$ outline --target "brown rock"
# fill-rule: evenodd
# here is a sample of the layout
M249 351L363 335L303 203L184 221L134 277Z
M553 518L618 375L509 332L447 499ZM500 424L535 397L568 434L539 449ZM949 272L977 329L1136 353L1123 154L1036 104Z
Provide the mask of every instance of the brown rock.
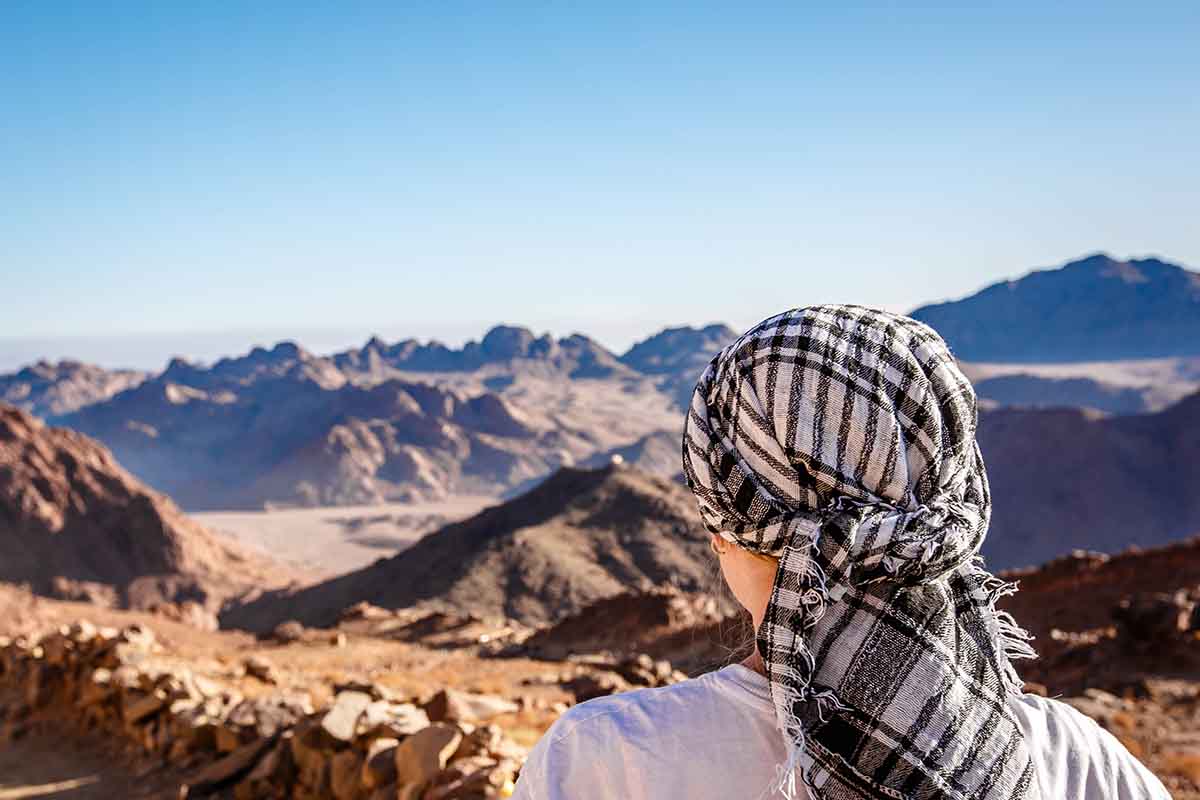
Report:
M276 744L235 788L235 800L260 800L267 797L285 797L289 786L296 784L296 775L291 756L290 743L291 731L284 733Z
M452 757L452 761L483 755L489 755L500 749L504 739L503 732L497 725L489 724L465 732L461 744Z
M381 684L373 682L356 680L350 680L334 683L333 688L335 694L347 691L361 692L370 695L373 700L385 700L394 702L399 700L397 694L391 689Z
M587 673L577 676L564 684L564 688L574 696L577 703L598 697L610 695L629 690L631 688L627 682L617 674L604 671L596 673Z
M487 695L469 693L449 688L440 691L426 704L424 708L430 720L435 722L450 721L481 722L502 714L513 713L520 709L517 704L504 698Z
M84 706L98 705L105 702L113 695L112 678L112 672L104 668L97 668L86 677L80 686L79 697L80 704Z
M344 609L339 615L339 621L367 620L382 619L393 616L393 612L388 610L371 604L365 601L362 601Z
M395 756L397 783L402 792L422 789L440 773L461 742L462 735L457 729L449 725L435 723L405 739L396 749Z
M275 642L281 644L289 644L303 640L305 636L305 628L301 623L295 620L288 620L277 625L271 633L269 638Z
M272 744L271 740L259 740L245 745L206 767L192 777L188 782L188 798L212 793L234 782L249 772Z
M328 792L328 766L322 740L325 735L319 724L313 723L303 723L295 730L290 742L290 749L293 760L298 772L298 781L301 786L320 796L322 792Z
M353 749L348 749L334 755L330 760L330 784L333 797L337 800L354 800L358 793L361 767L361 755Z
M215 735L214 742L216 750L220 753L229 753L234 751L241 747L243 743L240 727L231 725L227 723L215 727Z
M131 697L127 695L123 700L123 707L122 714L125 722L131 724L138 723L160 711L167 703L168 697L165 691L156 690L148 694Z
M439 777L438 784L424 795L423 800L485 800L507 796L507 792L513 788L512 780L517 765L511 761L494 759L483 756L476 756L452 763Z
M259 655L253 655L246 659L244 666L247 675L254 677L266 683L273 684L278 684L278 675L272 663L267 659Z
M360 782L363 788L370 790L382 787L395 782L396 776L396 764L395 751L399 743L398 739L387 737L373 739L368 747L362 766Z

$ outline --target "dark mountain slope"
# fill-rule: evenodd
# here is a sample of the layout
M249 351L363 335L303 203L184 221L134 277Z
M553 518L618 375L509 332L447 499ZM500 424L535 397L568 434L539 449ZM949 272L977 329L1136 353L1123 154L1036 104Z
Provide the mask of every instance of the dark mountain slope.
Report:
M993 567L1004 568L1037 564L1079 548L1117 553L1131 545L1148 546L1164 544L1200 529L1200 392L1162 411L1152 414L1111 417L1079 409L1002 409L981 413L978 437L990 478L994 504L991 530L983 549Z
M636 588L670 585L693 591L707 587L713 579L713 562L691 493L685 487L626 468L614 466L595 471L563 469L528 493L429 535L404 552L369 567L289 595L277 594L226 614L222 624L262 630L290 617L312 625L332 625L342 609L361 601L388 608L421 606L487 616L506 616L527 623L541 623L573 613L597 599Z

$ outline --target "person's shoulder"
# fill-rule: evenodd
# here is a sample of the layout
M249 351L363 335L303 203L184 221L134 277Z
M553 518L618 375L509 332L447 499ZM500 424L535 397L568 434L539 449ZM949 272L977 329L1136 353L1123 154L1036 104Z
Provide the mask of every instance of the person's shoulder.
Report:
M1069 783L1073 780L1108 791L1113 797L1166 798L1170 796L1160 782L1126 747L1119 739L1103 727L1096 719L1077 708L1070 702L1027 694L1020 697L1016 706L1025 734L1038 745L1034 748L1035 760L1076 765L1073 774L1056 774L1057 779ZM1112 696L1111 701L1107 698L1087 698L1089 707L1103 713L1105 704L1120 700Z
M607 741L612 733L622 731L633 733L643 726L652 729L661 729L662 724L677 710L693 707L691 702L712 692L711 680L704 676L661 687L638 689L591 699L573 706L563 713L545 735L553 742L576 736L603 738Z

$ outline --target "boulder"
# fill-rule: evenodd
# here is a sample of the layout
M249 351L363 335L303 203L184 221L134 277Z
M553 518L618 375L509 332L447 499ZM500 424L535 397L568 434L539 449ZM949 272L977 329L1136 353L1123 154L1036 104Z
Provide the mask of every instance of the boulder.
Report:
M513 761L493 759L485 756L476 756L452 762L439 777L436 785L425 793L422 800L481 800L511 796L514 789L513 777L516 771L516 765Z
M230 753L224 757L202 769L188 780L188 788L187 797L203 796L215 792L239 779L250 771L272 744L271 740L259 740L247 744Z
M318 723L303 723L296 728L290 741L290 752L298 773L297 780L300 785L319 796L324 792L328 793L328 773L327 754L323 746L324 732Z
M269 637L273 641L279 644L289 644L303 640L305 636L305 628L301 623L295 620L290 620L281 623L274 628Z
M167 704L168 694L162 690L155 690L149 694L135 695L126 695L123 699L122 715L125 722L129 724L136 724L157 713Z
M598 697L619 693L631 689L630 685L620 676L612 672L602 671L601 672L581 674L563 684L563 688L573 695L577 703Z
M337 741L352 742L356 735L359 719L372 701L369 694L353 691L342 691L336 697L333 705L322 717L321 726L327 734Z
M503 714L516 712L520 709L516 703L504 698L489 695L477 694L447 688L438 692L423 708L431 721L438 722L446 721L481 722Z
M370 703L365 709L357 724L357 735L370 737L379 736L401 738L412 734L428 726L430 721L425 711L409 703L392 703L381 699Z
M396 785L401 788L401 798L408 792L408 797L416 797L422 789L440 774L461 742L462 734L455 727L440 723L436 723L408 737L395 749Z
M246 659L244 666L247 675L258 679L266 683L273 684L278 684L278 675L272 663L267 659L259 655L253 655Z

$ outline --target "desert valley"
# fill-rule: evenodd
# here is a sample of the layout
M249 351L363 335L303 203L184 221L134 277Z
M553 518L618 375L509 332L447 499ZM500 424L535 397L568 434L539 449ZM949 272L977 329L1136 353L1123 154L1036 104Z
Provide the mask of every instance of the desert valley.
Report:
M0 800L34 797L488 798L509 796L526 751L566 707L593 697L679 681L733 660L747 647L747 625L724 590L679 463L681 423L696 375L737 332L715 324L661 330L618 355L582 333L558 339L506 324L459 348L411 339L319 355L286 341L207 364L176 358L156 373L66 361L35 363L0 377ZM1200 800L1200 537L1200 414L1200 273L1157 259L1127 260L1095 255L909 312L942 331L980 397L979 435L996 507L983 553L989 566L1022 584L1005 606L1035 634L1040 659L1021 665L1028 691L1061 698L1097 720L1156 772L1179 800Z

